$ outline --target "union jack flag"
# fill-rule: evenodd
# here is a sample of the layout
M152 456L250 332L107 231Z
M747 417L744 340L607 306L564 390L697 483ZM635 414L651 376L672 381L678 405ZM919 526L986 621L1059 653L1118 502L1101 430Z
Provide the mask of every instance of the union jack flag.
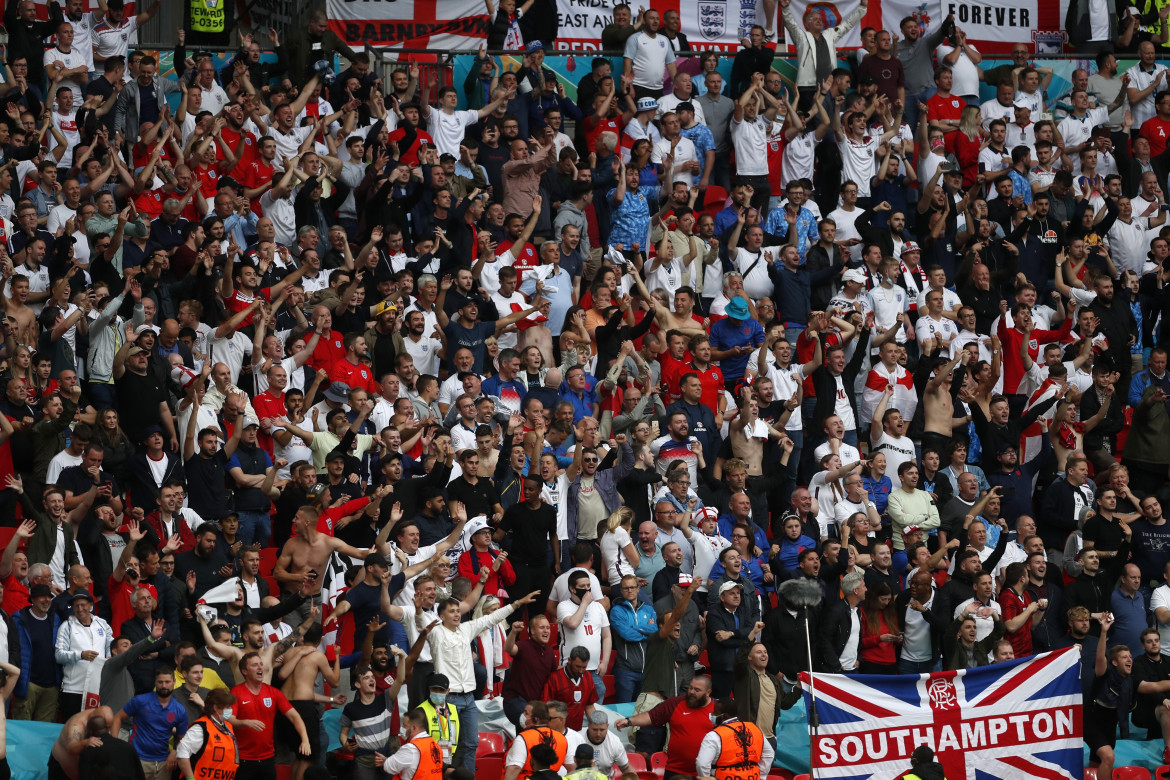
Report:
M813 739L813 776L843 780L893 780L908 770L911 752L921 743L932 747L949 780L1031 780L1081 780L1083 769L1081 665L1080 651L1075 647L1023 659L960 671L898 676L816 674L815 679L816 710L821 724ZM809 674L800 675L808 708L810 699Z

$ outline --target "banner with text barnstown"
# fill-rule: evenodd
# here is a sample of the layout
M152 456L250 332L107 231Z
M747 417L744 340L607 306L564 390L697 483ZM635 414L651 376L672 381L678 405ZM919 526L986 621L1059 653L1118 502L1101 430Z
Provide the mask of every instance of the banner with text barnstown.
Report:
M488 28L488 18L483 0L327 0L326 6L330 28L352 48L359 49L367 43L378 48L391 47L409 49L455 50L474 51L485 41Z
M948 778L975 780L1032 780L1082 780L1082 729L1081 656L1076 647L1023 659L964 670L912 676L846 675L815 674L815 706L821 726L812 737L812 769L817 780L892 780L908 770L911 753L920 743L932 747ZM811 713L809 675L801 674L806 706Z

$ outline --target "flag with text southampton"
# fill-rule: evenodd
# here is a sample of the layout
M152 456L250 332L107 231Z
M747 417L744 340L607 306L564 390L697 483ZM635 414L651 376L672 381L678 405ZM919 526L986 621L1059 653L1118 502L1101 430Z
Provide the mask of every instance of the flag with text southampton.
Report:
M1082 733L1081 656L1075 647L1023 659L960 671L898 676L815 674L815 696L820 728L812 738L812 767L817 780L892 780L908 770L911 752L921 743L932 747L949 780L1082 780ZM806 706L810 707L809 674L801 674Z

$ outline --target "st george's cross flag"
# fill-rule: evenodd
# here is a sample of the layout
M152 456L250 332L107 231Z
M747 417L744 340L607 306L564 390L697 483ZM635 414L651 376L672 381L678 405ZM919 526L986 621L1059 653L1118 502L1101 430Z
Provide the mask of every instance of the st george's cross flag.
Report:
M1033 780L1082 780L1082 702L1079 649L1073 647L1023 659L959 671L899 676L815 674L816 711L821 725L812 738L812 768L816 779L892 780L907 771L912 750L923 744L932 747L949 780ZM801 674L806 706L810 707L809 674Z

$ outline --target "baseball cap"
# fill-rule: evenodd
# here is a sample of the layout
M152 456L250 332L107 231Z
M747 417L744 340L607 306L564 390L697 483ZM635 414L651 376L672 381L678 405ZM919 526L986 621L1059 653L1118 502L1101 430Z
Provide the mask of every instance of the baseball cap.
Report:
M846 271L842 276L842 280L845 282L853 282L864 285L866 282L866 275L862 270L855 268Z
M34 584L29 589L29 597L31 598L46 597L44 596L52 597L53 593L51 589L48 585L40 584Z
M450 686L449 679L445 674L439 673L431 673L427 678L427 689L434 688L445 690L449 690Z
M148 351L138 346L132 346L127 352L127 356L134 356L140 354L148 354Z
M917 525L911 525L904 528L902 532L902 536L908 536L918 532L922 529Z
M680 573L678 576L678 583L677 583L680 588L685 588L689 587L693 583L693 579L692 575L685 573Z
M395 313L399 312L398 306L394 303L386 301L382 301L375 306L374 313L375 317L377 317L388 311L392 311Z
M316 500L321 497L325 492L327 487L324 483L318 482L308 488L307 493L308 498Z
M687 111L694 113L695 111L692 101L682 101L675 108L676 112Z
M527 43L526 48L526 52L531 53L537 51L544 51L545 47L543 43L539 40L534 40Z
M87 591L83 590L74 594L70 599L70 603L71 605L80 601L87 601L92 604L94 600L90 593Z
M384 566L382 567L390 568L390 564L382 554L376 552L371 554L364 560L364 566L367 567L375 565Z
M657 111L659 107L658 103L655 99L648 97L644 97L637 100L636 108L638 112L649 111Z
M717 594L721 595L726 592L735 588L742 588L740 583L730 581L726 581L721 585Z

